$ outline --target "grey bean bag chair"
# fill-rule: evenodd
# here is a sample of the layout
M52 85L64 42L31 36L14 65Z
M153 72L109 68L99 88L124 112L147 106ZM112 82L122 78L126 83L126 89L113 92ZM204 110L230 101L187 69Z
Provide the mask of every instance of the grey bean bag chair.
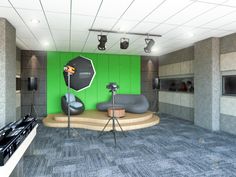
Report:
M149 106L149 104L145 96L144 95L126 94L118 94L116 95L115 96L115 107L121 107L125 109L127 111L125 112L136 113L144 113L148 110ZM98 103L97 105L97 109L101 111L108 111L106 110L110 107L112 107L112 100L111 100L107 102Z
M82 113L83 111L84 113L85 108L84 103L77 97L72 94L70 94L70 114L73 115L77 115ZM61 97L61 107L63 111L67 116L68 114L68 94L65 94L67 95Z

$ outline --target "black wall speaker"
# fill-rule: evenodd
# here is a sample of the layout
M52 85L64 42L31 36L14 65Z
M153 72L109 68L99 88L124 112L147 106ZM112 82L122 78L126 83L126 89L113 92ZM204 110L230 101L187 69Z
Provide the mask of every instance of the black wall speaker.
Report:
M154 89L159 89L159 78L153 78L152 83L153 90Z
M37 90L37 78L35 77L29 77L28 80L28 90L32 91L33 90Z

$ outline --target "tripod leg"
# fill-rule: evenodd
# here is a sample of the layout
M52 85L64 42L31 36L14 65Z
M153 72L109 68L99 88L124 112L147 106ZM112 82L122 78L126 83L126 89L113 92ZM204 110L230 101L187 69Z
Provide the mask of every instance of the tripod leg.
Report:
M112 118L109 118L109 119L103 129L100 133L98 137L99 139L101 137L104 132L105 128L106 128Z
M116 148L116 135L115 122L115 117L112 117L112 130L114 138L115 146Z
M117 118L115 118L115 119L119 126L123 135L126 137L126 136L119 122Z

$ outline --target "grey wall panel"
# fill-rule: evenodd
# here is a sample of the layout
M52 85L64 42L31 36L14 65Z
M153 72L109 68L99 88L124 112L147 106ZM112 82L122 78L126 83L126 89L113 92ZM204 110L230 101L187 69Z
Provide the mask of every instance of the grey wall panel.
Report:
M160 56L159 57L159 64L160 66L169 64L178 63L183 61L194 60L194 47L192 46L190 47L189 47L176 51Z
M155 90L153 90L152 85L152 79L156 77L158 77L158 59L157 57L145 56L141 56L141 93L146 96L149 102L150 106L150 110L155 111L157 111L158 107L158 105L154 105L155 99L158 103L157 98L158 100L158 95L157 95Z
M221 38L220 39L220 53L223 54L232 52L236 52L236 33L234 33L229 35L228 35Z
M223 131L233 134L235 134L236 136L236 117L234 116L227 115L223 114L221 114L220 117L220 130Z
M160 113L164 113L172 115L179 118L193 122L194 120L194 109L192 108L180 106L166 103L159 102L159 111Z
M21 85L22 89L21 92L22 98L21 96L22 112L22 116L26 115L25 114L29 113L32 100L32 91L28 91L28 77L37 77L38 79L38 88L35 94L35 100L34 104L39 117L43 117L46 116L47 112L46 107L47 107L46 100L46 85L47 65L46 67L47 61L47 56L46 51L33 51L23 50L21 53L21 60L22 80Z

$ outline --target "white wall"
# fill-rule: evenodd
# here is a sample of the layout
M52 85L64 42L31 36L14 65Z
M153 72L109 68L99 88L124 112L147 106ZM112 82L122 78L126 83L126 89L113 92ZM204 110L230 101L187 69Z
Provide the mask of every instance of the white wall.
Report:
M159 76L161 77L172 76L176 77L174 76L188 75L192 75L193 73L193 60L188 60L190 61L185 61L177 63L165 65L159 67Z
M167 91L159 91L159 102L170 104L181 106L185 107L194 108L194 104L192 103L194 103L193 98L194 97L192 93L179 92Z
M221 54L220 59L220 66L221 74L223 75L236 74L236 52L230 52L232 53ZM221 96L220 103L220 113L223 114L231 116L235 116L236 118L236 96Z

